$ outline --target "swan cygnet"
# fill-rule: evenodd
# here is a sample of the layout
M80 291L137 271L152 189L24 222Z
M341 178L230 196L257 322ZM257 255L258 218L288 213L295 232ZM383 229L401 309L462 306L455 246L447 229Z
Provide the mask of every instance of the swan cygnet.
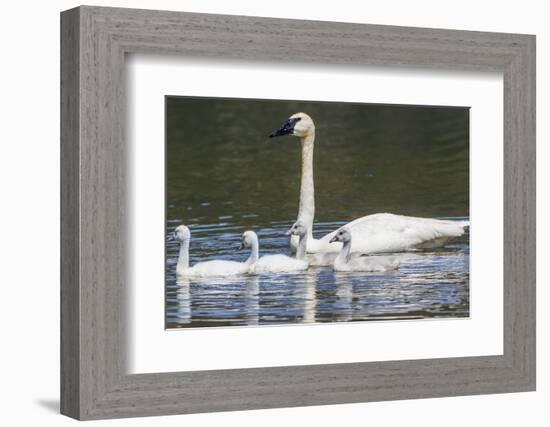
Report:
M306 256L306 244L307 228L300 222L296 222L285 234L291 236L295 235L299 237L299 242L296 254L296 258L281 254L267 255L259 258L251 264L250 273L280 273L295 272L307 270L309 265ZM259 245L258 238L255 232L251 231L246 231L243 235L243 241L242 246L251 248L253 254L259 252Z
M345 225L354 235L353 253L367 254L381 252L394 252L411 250L426 242L436 242L440 245L449 239L463 235L469 221L444 220L406 216L387 213L377 213L358 218ZM315 211L313 159L315 136L315 125L311 117L302 112L298 112L289 117L280 128L269 135L270 138L292 135L298 138L301 143L301 177L298 219L304 222L308 229L307 242L307 253L338 253L343 245L337 241L333 240L334 232L326 235L319 239L313 237L313 226ZM295 252L298 242L298 238L294 236L291 240L291 248ZM323 263L328 261L321 257L318 262Z
M345 227L338 230L335 235L331 238L331 242L342 242L342 249L334 261L333 267L334 271L381 272L398 269L400 263L392 257L378 256L361 256L358 254L351 254L352 235L349 229Z
M189 265L189 248L191 236L189 228L184 225L180 225L175 230L172 237L180 242L180 246L178 260L176 270L177 275L181 277L201 277L230 276L248 273L253 258L253 253L246 262L242 262L223 260L211 260L197 263L191 267Z

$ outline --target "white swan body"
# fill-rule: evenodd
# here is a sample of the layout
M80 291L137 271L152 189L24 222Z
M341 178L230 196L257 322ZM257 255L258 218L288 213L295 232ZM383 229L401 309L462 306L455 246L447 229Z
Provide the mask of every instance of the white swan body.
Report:
M298 236L299 242L296 254L296 258L281 254L268 255L258 258L259 248L258 236L252 231L246 231L243 235L243 246L251 248L252 254L256 254L257 260L252 262L250 268L250 272L255 274L266 273L281 273L302 271L307 270L309 264L306 258L306 238L307 228L299 222L296 222L286 234Z
M307 253L307 259L310 266L332 266L338 254L337 252L317 252L315 253Z
M466 221L453 221L411 217L386 213L381 213L361 217L345 225L354 234L354 243L351 251L366 254L380 252L389 252L410 250L426 242L460 236L464 233L464 228L470 224ZM269 136L274 137L290 134L300 138L302 150L302 162L300 196L298 219L302 221L308 228L307 241L307 253L334 253L339 252L342 246L339 242L329 243L335 232L326 235L320 239L315 239L312 232L315 210L313 168L313 155L315 136L315 126L312 119L306 113L296 113L286 120L280 128ZM296 250L298 243L298 237L292 236L291 241L292 251Z
M223 260L212 260L198 263L191 267L189 265L189 256L190 232L188 228L184 225L179 225L174 232L174 238L180 241L180 247L176 272L179 277L199 277L230 276L244 274L249 272L252 255L246 262L242 262Z
M275 254L273 255L267 255L260 258L253 266L253 272L257 274L262 273L281 273L303 271L308 269L308 261L300 260L281 254Z
M386 213L379 213L359 218L345 225L354 236L351 252L356 253L367 254L385 252L397 252L411 250L426 242L448 239L454 237L458 237L464 234L464 227L469 225L468 221L456 221L411 217ZM309 251L316 253L335 253L340 251L342 244L338 242L329 243L332 238L342 227L318 239L311 238L307 243ZM359 238L355 238L356 234Z
M219 277L245 274L249 272L249 266L245 262L241 262L225 260L211 260L198 263L191 267L181 269L177 269L177 274L181 276L192 277Z
M337 259L333 265L333 270L339 272L383 272L395 270L399 269L399 263L395 260L387 257L371 255L369 256L362 256L354 257L348 262L341 262Z
M351 254L352 235L350 231L347 227L343 227L331 238L331 242L340 242L342 247L333 264L334 271L351 272L382 272L399 269L399 263L395 258L384 256L362 256Z

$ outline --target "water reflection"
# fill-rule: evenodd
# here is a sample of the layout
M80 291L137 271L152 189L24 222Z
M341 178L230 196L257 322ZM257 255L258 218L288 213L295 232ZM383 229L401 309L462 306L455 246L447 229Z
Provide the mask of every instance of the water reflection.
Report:
M353 285L348 274L341 272L335 272L334 275L335 292L336 300L334 305L338 313L338 321L349 321L353 319Z
M303 310L302 321L306 323L310 323L315 322L316 316L317 300L316 293L317 289L316 286L318 279L319 272L313 269L306 274L304 279L302 282L303 288L302 292L303 296Z
M185 279L177 280L177 285L174 287L173 295L167 296L167 303L173 307L173 316L178 319L178 323L189 323L191 320L191 305L190 286L190 282Z
M329 267L314 267L305 272L290 274L267 274L220 278L184 279L177 280L175 274L175 262L178 248L176 242L169 242L167 248L166 322L168 328L207 326L234 326L291 323L342 322L365 320L410 319L433 317L465 317L469 315L469 236L466 235L442 247L392 255L400 260L400 270L381 273L335 272ZM192 228L191 263L214 258L244 260L246 255L234 251L241 237L237 227L227 234L227 226L223 226L223 236L214 243L211 231L200 227ZM263 243L262 254L279 253L288 253L288 239L282 235L290 224L281 223L275 228L260 231ZM341 223L320 223L320 229L336 227Z

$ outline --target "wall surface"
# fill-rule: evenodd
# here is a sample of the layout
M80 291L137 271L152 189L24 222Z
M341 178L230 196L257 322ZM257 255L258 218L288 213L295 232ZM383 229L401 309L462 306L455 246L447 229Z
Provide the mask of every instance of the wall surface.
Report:
M58 414L59 349L59 11L76 6L78 2L57 0L49 2L7 2L2 6L2 54L0 104L1 111L0 178L2 199L0 256L2 271L0 310L2 329L2 348L0 359L4 368L1 378L2 409L0 415L3 425L63 426L75 422ZM361 2L349 0L334 2L283 0L264 2L250 0L126 1L96 1L97 5L248 15L477 30L528 33L537 34L538 114L538 219L549 218L548 185L549 172L542 167L549 158L549 148L541 143L549 138L549 125L542 120L550 116L548 85L550 70L550 28L544 2L528 0L520 2L463 0L459 2L410 1ZM538 337L538 392L526 393L271 410L109 421L109 425L138 426L199 425L203 426L234 425L244 426L307 425L325 426L363 423L372 425L443 426L464 426L487 423L500 426L530 425L535 426L549 425L550 371L547 364L550 338L548 303L549 292L544 285L549 280L543 264L548 257L548 223L538 222Z

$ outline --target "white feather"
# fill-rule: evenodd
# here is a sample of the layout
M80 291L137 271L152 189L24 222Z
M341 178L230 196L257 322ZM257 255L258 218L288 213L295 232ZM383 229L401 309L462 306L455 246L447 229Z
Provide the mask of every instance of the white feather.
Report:
M178 272L178 275L189 277L206 277L221 276L219 277L245 274L249 272L249 266L246 262L242 262L223 260L212 260L210 261L200 262L191 267L185 268Z
M293 272L307 270L308 266L308 261L299 260L282 254L276 254L274 255L267 255L262 257L252 266L251 271L257 274L262 273L276 273Z
M456 221L411 217L386 213L380 213L359 218L343 226L349 229L354 236L351 251L355 253L367 254L385 252L396 252L410 250L430 241L440 241L461 236L465 232L464 228L470 224L466 221ZM318 239L308 239L307 244L308 253L338 253L342 246L340 242L329 243L330 240L342 227ZM296 243L291 242L292 246Z

